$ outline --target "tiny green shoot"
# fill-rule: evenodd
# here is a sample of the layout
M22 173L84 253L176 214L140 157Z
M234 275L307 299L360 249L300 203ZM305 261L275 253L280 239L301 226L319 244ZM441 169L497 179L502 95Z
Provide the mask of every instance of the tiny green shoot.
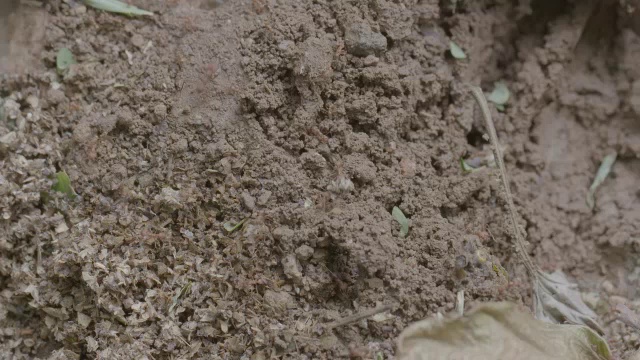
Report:
M452 41L450 41L450 52L453 57L457 59L466 59L466 57L467 57L465 53L457 44Z
M590 187L586 197L586 201L587 205L590 209L593 209L595 205L595 194L598 188L604 181L610 172L612 167L615 162L618 154L614 152L614 153L607 155L603 160Z
M494 88L487 98L487 100L495 104L499 109L504 110L504 106L508 101L510 97L510 92L506 85L503 82L499 81L495 83Z
M400 224L401 227L400 234L401 237L405 237L408 233L409 229L409 226L408 221L403 212L396 206L392 209L392 215L396 221Z
M237 230L238 229L246 222L247 218L246 218L235 224L231 222L225 222L223 225L224 229L230 234Z
M128 4L124 2L116 0L84 0L85 4L96 9L107 11L107 12L123 14L129 16L134 16L138 15L147 16L152 16L155 14L149 11L143 10L136 7Z
M71 199L75 199L77 195L76 194L71 185L70 179L66 172L62 171L54 174L55 181L52 186L52 190L55 191L60 192L66 195Z
M56 67L59 74L61 74L69 68L73 64L77 63L71 51L67 48L61 48L58 52L56 58Z

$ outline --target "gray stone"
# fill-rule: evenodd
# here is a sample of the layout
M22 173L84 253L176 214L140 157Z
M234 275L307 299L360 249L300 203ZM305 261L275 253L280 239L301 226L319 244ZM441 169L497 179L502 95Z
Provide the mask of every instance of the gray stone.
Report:
M345 43L349 54L364 57L381 53L387 50L387 40L385 36L380 33L373 31L367 23L356 23L350 25L345 32Z

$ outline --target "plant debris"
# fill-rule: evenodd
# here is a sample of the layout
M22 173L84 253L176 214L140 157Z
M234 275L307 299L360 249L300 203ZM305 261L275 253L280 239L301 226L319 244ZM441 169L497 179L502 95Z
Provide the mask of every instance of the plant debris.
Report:
M417 322L404 329L398 340L398 360L431 360L459 358L472 358L476 360L515 359L526 360L531 359L566 360L604 360L613 359L607 342L591 329L581 325L562 325L545 323L534 318L528 313L520 310L516 304L506 302L483 303L463 316L453 315L440 319L435 317Z
M401 237L405 237L408 234L409 228L408 220L407 219L403 212L396 206L392 209L392 215L396 221L400 224L401 227L400 234Z
M482 91L479 87L472 87L471 91L479 105L488 130L491 143L505 193L515 244L516 252L528 271L533 281L534 297L534 312L538 319L554 323L569 323L588 326L602 334L604 330L595 322L596 314L586 306L577 290L577 285L569 282L561 272L557 271L550 275L543 272L534 264L527 251L525 241L517 224L517 214L510 189L505 167L503 161L502 152L498 140L487 102Z
M451 41L450 42L450 52L453 57L457 59L466 59L467 57L465 53L455 42Z
M246 222L247 218L246 218L235 224L232 222L225 222L223 225L224 229L230 234L237 230L238 229Z
M172 302L168 310L169 315L170 313L171 315L179 304L182 298L190 291L192 286L192 282L188 282L187 284L182 287L178 293L173 297Z
M594 179L591 185L587 194L586 199L587 206L592 210L595 206L595 193L600 185L604 182L611 170L613 165L615 162L617 157L617 153L613 153L608 155L603 159Z
M56 58L56 67L59 74L61 74L69 68L73 64L77 63L71 51L67 48L61 48L58 52Z
M84 0L85 4L96 9L103 10L109 12L123 14L129 16L134 16L138 15L147 16L152 16L155 14L152 12L140 9L132 5L116 0Z
M508 101L510 97L510 92L506 85L503 82L499 81L494 84L494 88L487 98L487 100L495 104L500 111L504 111L504 106Z
M66 195L71 199L75 199L77 195L73 189L71 185L70 179L66 172L62 171L54 175L55 180L53 185L51 189L54 191L60 192Z
M333 323L327 325L326 328L329 329L334 329L334 328L350 324L376 315L393 309L397 305L393 304L384 304L386 305L381 305L375 308L351 315L344 318Z

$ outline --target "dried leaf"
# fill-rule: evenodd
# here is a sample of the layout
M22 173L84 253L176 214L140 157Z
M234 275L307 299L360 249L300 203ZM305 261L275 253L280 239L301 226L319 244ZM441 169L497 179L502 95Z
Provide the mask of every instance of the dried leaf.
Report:
M91 7L109 12L122 14L130 16L141 15L154 16L153 12L147 11L117 0L84 0L85 4Z
M594 311L585 304L579 291L576 284L569 282L562 271L558 270L553 273L549 274L539 271L534 284L534 313L537 319L558 324L568 323L572 324L585 325L603 334L603 329L594 321L597 317Z
M535 319L529 314L518 309L517 305L506 302L483 303L465 315L439 319L435 317L412 324L401 333L398 342L398 359L403 360L436 360L440 359L509 360L513 359L524 360L544 359L549 360L604 360L613 359L607 344L597 333L587 327L578 325L559 325L546 323Z
M457 59L466 59L467 56L466 55L462 49L455 43L452 41L450 41L450 52L453 57Z
M603 160L596 174L596 176L592 184L589 189L586 199L586 203L590 209L593 209L595 205L595 193L597 189L604 181L610 172L612 167L615 162L617 157L617 153L613 153L606 156Z
M190 290L192 286L192 282L188 282L187 284L183 286L179 292L173 297L172 302L168 310L168 313L171 314L173 313L175 309L179 304L181 300Z
M77 63L71 51L67 48L61 48L58 52L56 58L56 66L58 73L62 73L70 67L70 65Z
M401 227L400 234L401 237L405 237L408 234L409 228L408 220L407 219L403 213L398 207L394 207L392 210L392 215L396 221L400 224Z
M52 190L66 194L70 198L74 200L77 196L71 185L69 176L63 171L54 174L55 181L52 186Z
M224 229L230 234L237 230L238 229L246 222L247 218L245 218L239 222L235 224L234 224L231 222L225 222L223 225Z
M492 102L497 105L505 105L508 101L510 97L510 92L506 85L502 82L496 82L494 86L494 90L491 92L487 98L487 100Z

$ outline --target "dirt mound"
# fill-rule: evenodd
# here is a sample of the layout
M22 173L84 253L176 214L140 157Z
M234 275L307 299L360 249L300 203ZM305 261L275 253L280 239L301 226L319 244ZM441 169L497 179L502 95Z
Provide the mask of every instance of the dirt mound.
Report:
M606 318L608 297L634 298L637 285L638 187L640 140L637 60L640 38L624 27L584 37L582 31L593 7L586 3L422 1L179 1L138 1L135 5L158 13L154 18L129 18L93 10L77 2L55 1L25 5L47 14L38 63L22 75L5 75L0 81L0 188L2 192L0 231L0 357L53 359L110 358L324 358L393 356L393 340L409 322L452 309L457 290L465 290L467 302L504 298L530 304L528 280L512 254L501 188L491 168L464 174L458 160L487 150L466 84L481 84L489 92L497 79L506 82L513 96L504 112L494 114L532 254L544 268L564 268L582 284L592 305ZM593 213L585 204L584 197L601 158L613 149L620 154L612 175L600 189ZM390 303L397 304L390 316L381 316L329 331L323 325L359 311ZM620 353L635 347L639 338L613 322L608 334ZM74 199L51 190L53 173L66 171L78 196ZM56 52L66 46L78 61L61 75L55 69ZM397 205L410 221L410 231L405 238L390 212ZM467 60L454 59L447 51L452 40L466 51ZM615 4L602 13L626 16Z

